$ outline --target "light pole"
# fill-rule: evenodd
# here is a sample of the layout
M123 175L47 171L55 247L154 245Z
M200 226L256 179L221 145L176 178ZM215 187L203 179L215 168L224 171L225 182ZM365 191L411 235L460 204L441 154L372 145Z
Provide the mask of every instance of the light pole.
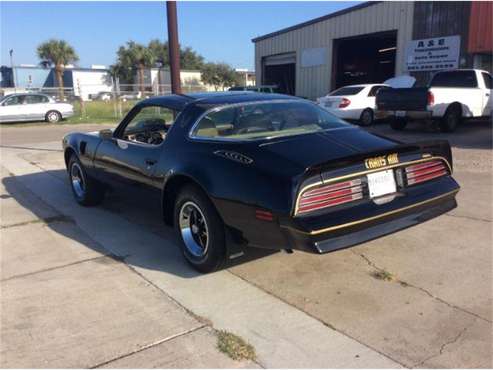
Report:
M14 86L14 92L16 92L17 84L18 84L17 77L17 76L14 69L13 58L13 54L14 50L10 48L9 52L10 58L10 62L12 73L12 82Z
M171 82L172 94L181 94L180 66L180 57L178 37L177 16L176 1L168 1L166 2L167 8L168 41L169 57L170 66Z

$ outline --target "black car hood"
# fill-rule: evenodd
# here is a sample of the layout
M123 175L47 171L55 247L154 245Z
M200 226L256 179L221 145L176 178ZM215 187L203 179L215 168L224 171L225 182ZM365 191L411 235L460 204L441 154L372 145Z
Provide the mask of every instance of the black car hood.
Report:
M347 128L330 130L314 134L301 135L292 137L275 139L271 141L260 144L261 149L271 153L282 159L298 166L304 170L310 167L326 162L362 153L391 148L399 144L398 143L370 134L362 129L352 128Z

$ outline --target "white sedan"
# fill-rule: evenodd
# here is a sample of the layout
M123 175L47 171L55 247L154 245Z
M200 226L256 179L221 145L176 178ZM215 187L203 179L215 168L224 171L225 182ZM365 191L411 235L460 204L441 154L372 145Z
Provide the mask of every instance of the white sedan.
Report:
M0 122L10 122L33 121L45 120L46 122L55 123L69 117L73 116L74 112L73 105L66 103L61 103L57 102L52 98L45 94L33 93L18 93L5 96L0 101Z
M381 112L376 112L375 99L376 93L382 88L390 88L390 86L385 84L362 84L360 85L352 85L343 87L333 91L327 95L317 99L317 103L323 108L340 118L348 120L355 120L359 121L361 125L367 126L372 124L375 119L384 118Z

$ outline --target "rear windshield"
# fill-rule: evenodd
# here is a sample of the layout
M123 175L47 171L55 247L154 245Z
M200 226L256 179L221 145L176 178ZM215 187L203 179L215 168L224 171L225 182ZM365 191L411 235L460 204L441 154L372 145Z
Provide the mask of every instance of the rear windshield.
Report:
M430 86L433 87L442 87L473 88L478 86L477 83L476 75L474 71L451 71L447 72L440 72L435 75L432 80Z
M355 95L362 91L365 88L363 87L343 87L334 91L329 94L331 96L348 96Z
M348 127L348 124L312 103L300 101L270 101L268 102L260 102L217 108L204 116L196 125L192 131L191 136L196 137L235 140L247 140L262 139L311 133L342 127Z

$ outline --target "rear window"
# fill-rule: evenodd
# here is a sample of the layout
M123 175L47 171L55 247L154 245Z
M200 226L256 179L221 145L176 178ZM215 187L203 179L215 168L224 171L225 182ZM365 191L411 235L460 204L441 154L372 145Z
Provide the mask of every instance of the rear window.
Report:
M435 75L432 80L430 86L433 87L446 87L469 88L474 88L478 86L477 84L476 75L474 71L451 71L449 72L440 72Z
M376 96L377 92L382 89L387 89L391 87L386 86L382 86L378 85L380 86L373 86L368 94L369 97L373 97Z
M362 91L365 88L363 87L343 87L334 91L329 94L331 96L348 96L355 95Z
M349 126L348 124L312 103L293 101L271 101L267 102L246 103L242 105L228 106L217 108L204 116L196 125L191 133L191 137L237 140L249 140L271 138L317 132L330 129Z
M482 72L482 74L485 86L488 89L492 89L492 76L489 74L485 72Z

